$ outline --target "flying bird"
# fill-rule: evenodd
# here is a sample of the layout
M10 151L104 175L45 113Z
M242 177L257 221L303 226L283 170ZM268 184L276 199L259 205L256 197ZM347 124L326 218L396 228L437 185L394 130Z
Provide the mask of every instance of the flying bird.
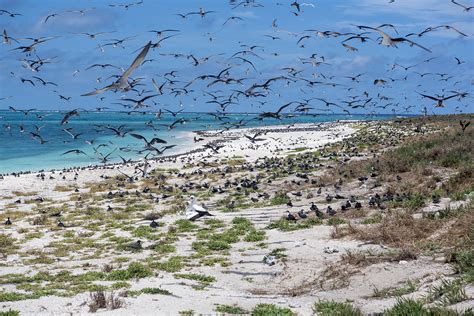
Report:
M281 119L281 111L289 106L295 102L290 102L282 106L275 112L264 112L259 115L259 119L261 120L265 118L270 118Z
M13 18L17 16L22 16L22 14L17 13L13 13L9 11L1 9L0 10L0 15L4 15L5 14Z
M72 116L78 116L80 115L77 109L74 109L74 110L67 112L64 116L60 124L61 125L67 124L69 120Z
M4 28L2 36L3 38L3 43L9 45L10 45L12 40L16 42L16 43L20 43L17 40L7 34L6 30Z
M437 101L437 105L436 103L435 107L443 107L445 106L443 102L449 99L459 96L459 94L455 94L447 97L441 96L434 97L432 96L419 93L422 97L427 98L428 98L432 100Z
M469 6L469 7L459 3L454 0L451 0L452 3L463 8L465 12L469 12L470 10L474 8L474 6Z
M144 47L140 53L135 59L127 70L121 75L119 79L110 85L100 89L81 95L84 96L90 96L99 94L105 92L109 90L120 90L127 91L131 89L128 79L134 70L139 67L145 58L153 42L149 41L147 45Z
M382 40L380 44L387 47L397 47L397 44L406 42L407 43L411 46L416 46L422 49L431 53L431 50L412 41L403 37L393 38L386 33L377 28L366 26L358 25L360 26L356 26L360 29L367 29L372 30L377 32L382 36Z
M55 13L48 15L45 19L43 23L46 23L48 20L57 16L59 16L59 14Z
M139 134L134 133L130 133L130 137L131 136L137 139L143 140L145 143L145 148L148 148L157 143L165 144L168 143L164 140L156 137L153 138L149 141L143 136Z
M93 158L88 155L88 154L81 150L77 149L71 149L73 150L69 150L61 154L62 155L60 156L69 154L73 153L77 155L82 154L90 158Z

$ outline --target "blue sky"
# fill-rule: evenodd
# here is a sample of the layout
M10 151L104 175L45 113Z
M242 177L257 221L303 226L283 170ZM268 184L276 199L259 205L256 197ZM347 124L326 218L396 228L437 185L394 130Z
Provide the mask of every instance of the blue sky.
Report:
M105 80L111 75L118 75L122 71L112 68L85 70L94 63L108 63L124 68L128 67L137 54L136 50L151 40L155 42L159 38L148 30L165 29L179 29L178 35L162 42L162 47L150 51L146 59L154 59L139 67L132 77L142 77L143 88L154 93L151 78L160 84L165 81L164 74L173 70L177 71L174 85L165 85L165 94L152 99L157 103L148 102L150 112L163 108L190 111L215 111L217 106L207 103L212 98L203 91L229 96L233 90L245 90L255 83L262 83L272 77L289 75L283 68L292 67L300 71L294 81L279 81L271 84L267 97L253 98L239 97L238 103L226 108L231 112L256 112L273 110L286 103L314 98L324 98L356 113L372 112L381 113L420 113L426 105L430 114L473 112L472 97L447 99L445 108L434 108L434 101L421 98L418 92L430 95L453 95L451 91L472 92L474 55L473 36L474 12L468 12L446 0L395 0L394 4L385 0L364 0L346 1L320 0L301 1L301 14L294 16L295 8L289 5L294 1L256 1L259 7L241 6L235 9L226 1L190 1L146 0L127 9L108 5L131 3L122 1L82 0L69 1L65 0L0 0L0 9L23 14L13 18L5 14L0 15L0 30L15 38L59 36L53 40L40 44L31 56L13 49L21 45L29 45L32 41L0 45L0 109L17 108L33 108L53 110L106 107L112 110L122 110L121 97L138 98L135 92L107 92L96 97L81 97L80 95L111 83L113 79ZM365 34L373 39L363 43L355 40L347 43L357 48L357 52L349 52L340 44L347 36L324 38L305 30L336 31L341 33L362 32L352 25L365 25L375 27L384 23L394 24L400 34L389 28L383 29L394 38L414 32L419 33L428 27L451 25L469 36L463 37L451 30L442 29L408 38L430 49L432 53L404 44L389 48L377 44L378 33ZM171 95L172 88L181 88L197 76L215 74L230 66L230 78L247 78L240 84L217 84L207 88L208 81L191 84L188 95ZM233 54L244 49L241 45L258 45L252 50L256 55L240 55L253 62L257 70L237 59L230 58ZM42 59L53 58L37 72L24 68L24 59L36 59L35 53ZM314 100L309 102L314 112L327 111L341 113L342 109ZM195 67L190 59L159 55L172 54L191 55L201 58L213 55L208 61ZM352 109L347 107L343 101L371 99L371 107ZM101 50L98 45L126 37L132 37L122 48L109 46ZM184 19L174 14L198 11L200 7L214 11L202 18L194 14ZM317 54L317 61L328 63L315 67L301 62L301 58L307 59L313 54ZM322 84L310 86L303 79L340 84L335 87ZM57 83L58 87L41 85L33 76ZM114 32L100 35L95 40L77 33ZM391 71L393 63L409 66L422 63L406 71L398 67ZM380 87L373 85L374 79L384 79L388 83ZM303 40L304 48L297 44L298 38L306 35L311 36ZM66 11L93 8L83 14ZM346 77L364 74L356 82ZM36 84L22 83L21 78L33 80ZM44 23L45 17L54 13L59 14ZM458 1L468 5L474 5L472 0ZM69 101L61 99L58 94L70 97ZM238 17L222 25L231 16ZM434 73L422 77L416 73ZM265 35L275 36L280 39L273 40ZM271 27L276 18L278 27ZM455 56L463 63L458 66ZM430 62L422 62L434 57Z

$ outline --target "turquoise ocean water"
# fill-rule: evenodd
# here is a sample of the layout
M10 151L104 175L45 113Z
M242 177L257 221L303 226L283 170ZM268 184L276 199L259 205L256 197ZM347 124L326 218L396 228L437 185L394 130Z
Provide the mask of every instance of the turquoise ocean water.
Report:
M246 114L228 114L226 119L220 121L211 116L204 113L183 113L174 118L171 114L163 114L159 120L152 114L137 114L129 115L123 112L81 112L79 116L72 117L66 125L59 125L64 113L50 112L29 112L27 116L23 112L0 111L0 174L29 170L30 171L48 170L66 167L79 166L84 166L101 163L92 146L86 143L87 140L94 140L94 147L103 144L98 151L104 155L114 151L110 156L112 163L121 161L120 157L138 159L145 154L138 154L137 150L143 149L143 141L134 138L127 134L123 137L117 137L111 130L105 130L98 126L108 126L117 127L125 123L124 130L141 134L148 138L157 137L162 138L175 147L165 153L166 155L188 151L194 140L188 136L189 132L199 130L220 129L223 121L237 122L242 119L246 121L250 120L246 127L250 127L298 123L328 122L340 120L381 120L393 118L393 115L378 115L374 116L362 115L301 115L280 120L272 119L266 119L261 121L251 119L258 115ZM40 134L47 143L41 144L29 134L36 131L35 125L40 128ZM81 149L93 158L82 155L71 154L65 155L60 155L70 149ZM177 119L186 119L186 124L177 124L175 129L170 130L161 124L169 125ZM71 127L74 134L83 133L75 140L62 129ZM151 121L157 130L152 130L146 123Z

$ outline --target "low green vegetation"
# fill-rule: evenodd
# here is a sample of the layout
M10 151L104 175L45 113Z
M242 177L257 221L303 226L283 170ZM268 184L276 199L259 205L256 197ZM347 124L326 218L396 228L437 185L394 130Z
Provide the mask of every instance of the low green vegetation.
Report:
M386 310L383 313L384 316L398 316L402 315L419 316L433 315L434 316L468 316L472 315L472 312L460 313L449 309L437 307L425 307L422 301L419 301L411 299L399 298L396 303L393 307Z
M136 291L128 291L126 292L127 296L134 297L136 297L142 294L159 295L166 295L170 296L173 295L170 291L159 288L143 288L143 289Z
M215 309L216 312L227 314L233 314L240 315L249 314L249 311L246 310L236 305L217 305L217 307Z
M19 316L20 314L20 312L16 310L12 310L10 309L7 311L0 311L0 316Z
M165 261L161 262L156 262L152 264L152 267L157 268L157 269L172 273L180 271L184 266L183 259L185 258L178 256L174 256L176 257L172 257Z
M197 281L202 284L210 284L216 281L216 279L215 277L197 274L176 274L174 275L176 278L183 279L193 280Z
M385 288L380 290L376 288L375 287L373 297L388 298L386 297L402 296L411 293L415 292L417 290L418 282L417 282L409 280L401 287L395 287Z
M278 192L271 198L270 203L270 205L273 206L287 204L290 200L290 198L283 192Z
M470 248L472 249L460 250L455 254L455 258L454 262L455 272L459 273L463 275L467 283L474 284L474 249Z
M111 285L111 289L124 288L128 287L127 283L122 281L139 279L149 277L153 275L152 270L147 266L134 262L129 265L126 269L118 269L107 272L90 271L83 274L73 274L69 271L61 271L55 274L51 274L46 272L40 272L32 276L14 274L4 275L0 277L0 284L15 284L17 289L27 292L26 293L10 292L0 292L0 301L15 301L41 297L50 295L65 296L72 296L79 293L106 290L107 286L95 284L94 281L120 281Z
M313 308L314 312L318 315L325 316L334 316L332 315L341 316L363 316L360 310L354 307L348 303L343 303L332 301L319 301L314 304Z
M440 284L431 287L426 299L428 303L436 302L438 305L445 306L452 305L464 301L468 299L461 280L457 279L458 280L442 280Z
M191 221L183 219L179 219L181 220L177 220L174 224L175 224L177 228L177 232L182 233L187 232L191 232L198 228L198 226L197 225L192 223Z
M152 276L153 274L152 270L148 267L141 264L137 262L134 262L129 265L127 269L121 270L115 270L110 272L107 278L108 280L119 281L144 278Z
M16 239L9 236L5 234L0 234L0 254L5 255L10 253L14 250L18 248L15 244Z
M332 217L328 219L326 223L327 225L331 225L332 226L345 224L347 222L344 219L336 217Z
M285 308L279 307L273 304L257 304L251 312L251 316L270 316L268 315L277 316L294 316L297 315L288 308Z
M283 253L287 250L284 248L275 248L277 249L273 249L269 254L270 256L274 256L275 258L280 259L287 257L287 255Z
M18 301L22 300L39 298L41 296L34 294L27 294L15 292L0 292L0 302Z
M244 241L249 242L257 242L265 240L266 236L264 231L258 231L254 229L250 231L249 231L245 237L244 236Z

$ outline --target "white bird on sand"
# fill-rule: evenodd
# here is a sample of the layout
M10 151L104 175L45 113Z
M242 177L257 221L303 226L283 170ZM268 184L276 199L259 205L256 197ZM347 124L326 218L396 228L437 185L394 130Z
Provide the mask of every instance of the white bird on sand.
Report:
M211 214L210 214L208 210L201 206L196 203L196 198L193 196L191 196L189 202L188 201L188 206L186 210L186 218L191 221L194 221L204 216L215 216Z

